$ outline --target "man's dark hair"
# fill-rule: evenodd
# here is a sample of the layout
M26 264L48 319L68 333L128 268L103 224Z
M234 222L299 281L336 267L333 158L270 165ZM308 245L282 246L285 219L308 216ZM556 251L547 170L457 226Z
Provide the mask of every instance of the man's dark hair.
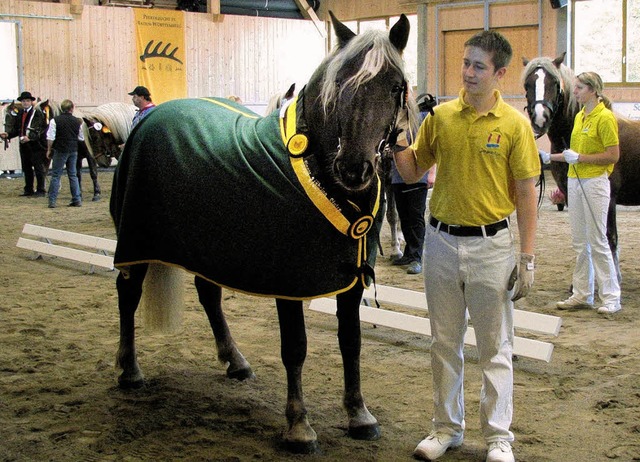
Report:
M477 47L488 53L493 53L492 61L496 70L508 66L511 60L513 52L510 43L503 35L498 32L489 30L485 30L476 34L465 42L465 47Z

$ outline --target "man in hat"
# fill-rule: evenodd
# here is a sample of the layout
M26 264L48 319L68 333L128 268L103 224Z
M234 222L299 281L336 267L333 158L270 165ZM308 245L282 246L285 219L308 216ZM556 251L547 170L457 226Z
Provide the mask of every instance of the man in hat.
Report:
M133 130L138 123L155 108L155 104L152 101L151 96L149 91L146 87L142 86L137 86L133 91L127 94L132 95L132 101L134 105L138 108L138 112L134 116L131 129Z
M45 197L46 192L45 181L48 162L46 158L46 143L44 139L46 132L46 119L44 113L33 105L35 98L26 90L17 99L22 103L22 108L18 112L14 126L7 132L0 133L0 138L7 139L18 137L22 171L25 181L23 196ZM36 181L36 188L34 191L34 176Z

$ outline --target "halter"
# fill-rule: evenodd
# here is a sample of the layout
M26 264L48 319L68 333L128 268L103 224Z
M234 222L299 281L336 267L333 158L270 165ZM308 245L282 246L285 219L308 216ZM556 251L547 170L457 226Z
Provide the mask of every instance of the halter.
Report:
M385 132L385 137L380 142L378 146L377 153L378 158L382 156L385 149L393 147L397 141L397 137L399 133L397 129L397 119L400 108L404 109L407 107L408 95L408 85L405 79L400 90L402 90L396 104L392 121Z
M549 109L551 115L551 119L553 119L558 111L559 108L563 105L564 99L564 92L562 88L561 81L554 78L557 97L556 96L556 101L552 102L545 100L537 100L526 106L526 110L531 119L533 115L536 104L540 104ZM539 69L544 70L546 75L550 75L543 66L539 65L532 70L529 75L530 75Z

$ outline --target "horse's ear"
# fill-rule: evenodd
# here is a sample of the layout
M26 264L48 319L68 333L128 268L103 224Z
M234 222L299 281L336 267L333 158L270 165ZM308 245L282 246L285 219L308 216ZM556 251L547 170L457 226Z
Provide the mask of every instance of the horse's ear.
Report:
M553 60L554 65L559 69L564 61L566 55L566 51L559 56Z
M284 99L288 100L292 98L293 98L295 91L295 83L293 83L287 91L284 96Z
M329 13L336 36L338 39L338 46L341 48L345 46L356 34L347 27L336 18L330 9Z
M410 28L410 24L408 19L405 14L401 14L400 18L394 25L391 29L389 33L389 38L391 42L399 52L403 51L407 44L409 35Z
M525 68L530 61L528 58L523 56L522 59L523 66L525 66Z

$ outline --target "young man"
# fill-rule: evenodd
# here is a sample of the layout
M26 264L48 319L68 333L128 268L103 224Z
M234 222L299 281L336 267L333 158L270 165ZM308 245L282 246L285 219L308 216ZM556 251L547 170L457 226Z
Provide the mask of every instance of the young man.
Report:
M60 186L61 176L66 165L70 187L71 199L69 206L78 207L82 206L81 193L77 173L78 142L85 139L81 128L82 120L73 116L74 104L71 100L66 99L61 102L62 113L51 120L47 133L47 141L48 145L46 155L48 159L53 159L52 168L52 177L49 190L49 208L55 208Z
M464 416L463 378L464 362L463 349L468 313L475 329L482 379L480 414L482 432L488 447L487 462L515 461L510 444L515 437L511 431L513 387L512 351L513 343L513 302L527 294L533 282L534 266L534 243L537 220L535 181L540 172L538 153L530 125L524 116L503 101L497 87L513 54L509 42L497 32L484 31L475 35L465 43L462 71L463 87L457 99L435 107L435 114L424 121L413 145L395 154L396 166L407 183L417 181L433 164L437 164L438 172L430 202L430 216L425 238L423 268L432 335L431 357L434 391L433 432L416 446L414 456L433 461L450 449L462 445L465 425ZM520 249L519 266L516 262L513 237L509 217L516 210Z
M142 86L137 86L133 91L127 94L132 95L132 101L134 105L138 108L138 112L135 115L133 119L131 130L147 115L156 107L152 101L151 96L149 91L146 87Z
M25 91L16 99L22 103L22 109L17 113L15 126L7 132L0 133L0 138L7 139L18 137L22 171L24 176L25 184L22 196L44 197L46 192L45 184L48 162L45 157L46 143L44 138L46 130L46 120L42 111L34 107L35 97L29 92ZM37 186L34 192L34 178Z

